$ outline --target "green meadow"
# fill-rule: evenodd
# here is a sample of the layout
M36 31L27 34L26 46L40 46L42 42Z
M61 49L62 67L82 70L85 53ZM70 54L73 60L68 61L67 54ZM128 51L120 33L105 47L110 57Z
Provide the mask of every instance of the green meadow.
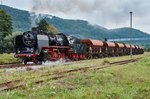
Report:
M11 90L3 91L0 92L0 98L3 99L58 99L149 99L150 97L150 53L146 53L143 55L138 55L131 57L134 58L141 58L141 59L135 62L126 64L118 65L112 65L112 67L110 67L102 69L92 69L92 68L81 71L71 72L66 73L63 71L67 71L69 70L83 68L91 66L100 66L105 66L104 64L110 65L108 63L113 62L130 59L130 57L128 56L98 59L88 60L77 61L66 64L63 64L55 65L51 67L45 67L41 69L37 70L21 71L8 71L4 69L0 69L0 84L4 82L17 80L17 79L21 80L21 83L25 86ZM39 82L37 81L42 81L42 83L36 83L34 82ZM58 77L57 79L51 79L55 77ZM59 76L63 76L61 77L59 78Z

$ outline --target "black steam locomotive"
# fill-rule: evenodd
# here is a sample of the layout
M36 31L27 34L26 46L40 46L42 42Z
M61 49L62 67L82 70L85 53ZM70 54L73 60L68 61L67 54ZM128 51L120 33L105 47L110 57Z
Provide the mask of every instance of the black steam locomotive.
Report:
M110 42L104 42L102 41L89 39L81 40L72 36L67 36L62 33L58 34L49 33L45 32L42 31L37 28L32 28L32 31L28 31L23 33L23 35L18 35L16 38L15 45L16 43L16 56L17 58L21 58L25 65L27 62L31 61L35 63L40 63L44 62L48 60L51 61L55 61L61 59L61 58L66 59L76 60L90 58L96 58L110 56L116 56L129 55L130 53L130 48L134 49L133 50L133 54L143 54L144 52L143 48L139 46L137 46L126 44L122 44Z
M34 61L35 63L40 62L42 62L44 60L48 60L48 58L49 50L53 48L61 47L61 49L59 48L60 50L58 51L65 53L66 53L66 49L67 51L69 46L73 46L73 44L78 42L79 44L79 41L73 37L72 36L68 36L68 37L62 33L61 33L54 35L53 33L49 33L45 32L42 31L37 28L32 28L32 31L28 31L23 33L23 35L19 35L17 36L15 42L16 40L16 56L22 59L25 64L29 61ZM50 47L52 48L47 48ZM48 57L43 57L46 56ZM47 59L44 59L45 58Z

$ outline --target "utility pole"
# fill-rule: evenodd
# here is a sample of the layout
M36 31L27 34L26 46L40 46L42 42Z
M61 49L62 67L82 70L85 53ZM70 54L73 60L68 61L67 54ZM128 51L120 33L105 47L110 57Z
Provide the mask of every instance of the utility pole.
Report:
M132 16L133 12L129 12L130 14L130 45L132 42ZM132 59L132 45L130 48L130 56Z

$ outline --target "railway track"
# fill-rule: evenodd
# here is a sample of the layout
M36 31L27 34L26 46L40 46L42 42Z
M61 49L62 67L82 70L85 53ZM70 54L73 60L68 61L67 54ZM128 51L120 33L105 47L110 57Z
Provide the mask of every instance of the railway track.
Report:
M22 63L20 62L13 62L11 63L1 63L0 65L6 65L17 64Z
M9 63L7 64L0 64L0 69L6 69L13 68L26 67L35 66L35 64L27 64L25 65L21 63ZM129 61L133 61L135 59L132 59L128 60L122 61L110 63L111 64L121 64L125 63ZM42 66L40 64L36 64L36 66Z
M108 63L105 65L99 64L101 65L94 65L86 67L82 67L80 68L67 70L59 72L57 72L54 74L61 75L62 74L76 72L81 71L85 71L89 69L101 68L99 69L104 68L111 67L113 65L121 65L130 63L135 62L141 59L142 58L135 58L137 59L132 59L120 61ZM43 76L48 76L53 74L43 74L45 75L40 75Z
M0 91L3 91L15 89L21 87L23 87L23 85L21 81L22 80L13 80L15 81L11 81L3 83L0 84Z
M35 64L29 64L25 65L21 63L13 63L11 64L4 64L0 65L0 69L4 69L13 68L26 67L31 66L35 66ZM37 66L38 66L38 65L37 64ZM40 66L40 65L39 64L39 66Z
M47 74L41 75L38 77L41 78L47 76L47 79L35 81L34 83L37 84L41 84L46 81L49 80L56 80L69 77L74 76L76 75L72 73L81 72L81 73L86 72L92 70L99 70L110 67L114 66L118 65L117 66L121 65L135 62L141 59L142 58L137 58L135 59L124 60L122 61L112 62L105 65L96 65L85 67L74 69L66 70L59 72L55 72L51 74ZM0 85L0 91L12 90L18 88L25 87L25 84L22 83L22 80L19 79L14 81L5 82L1 84ZM30 78L28 79L32 79L34 78Z

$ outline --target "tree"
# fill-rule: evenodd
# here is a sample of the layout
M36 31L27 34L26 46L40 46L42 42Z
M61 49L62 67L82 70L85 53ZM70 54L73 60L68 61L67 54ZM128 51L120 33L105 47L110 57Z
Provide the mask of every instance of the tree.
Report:
M58 29L53 25L51 23L48 27L48 31L52 32L54 34L58 34L59 33Z
M9 42L5 41L5 39L8 35L12 35L12 21L11 16L4 11L5 10L0 10L0 53L6 52L5 51L5 49L10 49L7 47L10 47L5 45L8 45Z
M38 28L43 31L46 32L52 32L54 34L60 33L59 32L56 27L51 24L50 24L44 19L42 19L38 24Z
M12 34L12 21L11 16L7 14L4 10L0 10L0 39L2 40L7 36L11 34Z

